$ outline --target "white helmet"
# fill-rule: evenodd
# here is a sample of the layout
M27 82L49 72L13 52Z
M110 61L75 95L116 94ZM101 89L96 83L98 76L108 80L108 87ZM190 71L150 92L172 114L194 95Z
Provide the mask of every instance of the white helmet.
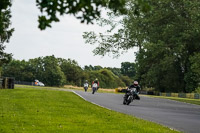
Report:
M137 86L139 84L137 83L139 82L135 81L132 83Z

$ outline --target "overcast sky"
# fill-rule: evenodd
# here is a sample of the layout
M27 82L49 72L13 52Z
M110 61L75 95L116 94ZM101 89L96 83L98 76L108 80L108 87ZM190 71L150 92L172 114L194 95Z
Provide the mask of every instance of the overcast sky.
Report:
M14 59L25 60L31 59L43 56L48 56L53 55L57 57L68 59L69 58L77 61L80 66L82 67L86 65L93 65L91 66L99 65L103 67L121 67L121 63L126 61L130 62L134 62L135 58L133 50L129 50L128 53L123 54L117 59L113 59L112 56L104 56L104 57L97 55L96 57L91 51L97 46L86 44L84 43L84 39L82 37L83 32L88 31L92 31L101 32L105 30L101 27L94 25L81 24L79 20L72 16L66 15L60 18L60 22L52 24L52 28L48 28L44 31L38 30L38 15L40 14L39 10L36 6L35 0L13 0L13 4L11 9L12 13L12 27L16 28L8 44L6 44L6 52L13 54Z

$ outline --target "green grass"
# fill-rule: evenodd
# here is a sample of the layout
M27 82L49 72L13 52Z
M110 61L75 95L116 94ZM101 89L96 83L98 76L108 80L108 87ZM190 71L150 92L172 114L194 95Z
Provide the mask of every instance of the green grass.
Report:
M101 133L105 132L110 133L142 133L146 132L153 133L167 133L178 132L169 129L169 128L147 121L143 120L127 115L113 111L102 108L85 101L71 92L60 91L43 89L31 88L32 87L27 88L23 87L24 88L8 89L0 89L0 133L69 133L73 132L75 133L79 132L92 133L96 132Z
M186 98L172 97L158 96L154 96L148 95L148 96L156 98L163 98L177 101L188 103L193 104L200 105L200 99L192 99Z

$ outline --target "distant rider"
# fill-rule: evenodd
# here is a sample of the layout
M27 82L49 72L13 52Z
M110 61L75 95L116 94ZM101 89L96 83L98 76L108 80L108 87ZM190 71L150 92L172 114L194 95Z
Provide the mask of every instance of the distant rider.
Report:
M137 92L137 96L136 99L139 100L140 100L139 94L140 90L140 85L139 87L138 81L134 81L132 85L131 85L126 89L129 89L136 88ZM125 95L126 95L126 94L125 93Z
M89 85L87 80L85 80L84 87L85 93L87 90Z

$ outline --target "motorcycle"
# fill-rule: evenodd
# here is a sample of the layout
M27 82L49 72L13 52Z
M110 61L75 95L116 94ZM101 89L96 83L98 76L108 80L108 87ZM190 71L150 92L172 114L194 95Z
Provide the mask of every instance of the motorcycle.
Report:
M92 94L93 94L97 91L98 87L97 83L94 83L92 86Z
M124 105L128 105L134 100L138 97L137 93L138 95L137 90L136 88L129 88L131 89L128 88L124 97L123 105L124 103Z
M88 88L88 83L86 83L85 82L84 87L85 92L87 92Z

